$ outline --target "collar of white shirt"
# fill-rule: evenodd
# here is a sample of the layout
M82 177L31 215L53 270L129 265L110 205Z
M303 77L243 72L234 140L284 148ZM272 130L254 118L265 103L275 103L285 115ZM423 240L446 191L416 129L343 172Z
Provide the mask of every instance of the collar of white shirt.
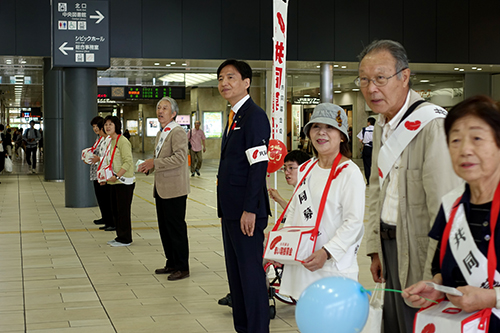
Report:
M232 107L233 112L236 114L241 107L250 97L248 94L244 97L233 106Z
M410 94L411 90L409 90L404 104L403 106L398 112L388 123L391 130L395 130L395 129L401 120L404 114L408 108ZM385 126L387 122L387 117L383 115L379 115L377 123L381 128Z

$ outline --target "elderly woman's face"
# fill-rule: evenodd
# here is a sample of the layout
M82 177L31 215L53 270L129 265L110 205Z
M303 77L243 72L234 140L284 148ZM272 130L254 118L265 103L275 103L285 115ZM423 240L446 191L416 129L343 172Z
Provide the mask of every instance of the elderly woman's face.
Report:
M313 123L309 132L309 135L314 147L317 151L319 155L336 155L340 151L341 135L340 131L330 125L319 123Z
M459 119L453 124L449 134L449 149L453 167L457 175L473 186L479 182L489 181L490 177L500 171L500 148L497 146L493 130L485 121L475 116L468 116Z

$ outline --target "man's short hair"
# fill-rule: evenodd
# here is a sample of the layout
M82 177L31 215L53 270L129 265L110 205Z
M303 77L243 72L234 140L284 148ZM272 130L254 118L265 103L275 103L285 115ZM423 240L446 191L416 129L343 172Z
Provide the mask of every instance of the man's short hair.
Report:
M398 42L391 40L376 40L371 43L358 55L358 59L360 63L367 54L373 53L377 53L382 51L386 51L390 53L396 61L396 72L400 72L405 68L409 68L409 62L405 48ZM398 79L401 79L402 75L401 73L397 74ZM409 80L409 87L411 88L412 84L411 80Z
M375 118L371 117L370 116L367 120L369 124L373 126L375 123Z
M247 92L250 93L250 87L252 79L252 70L249 64L244 61L237 60L233 59L229 59L225 61L224 61L219 67L217 71L217 77L219 77L219 75L222 69L227 66L230 65L234 66L236 69L240 74L244 81L247 77L250 81L250 84L248 88L247 87Z
M297 162L298 166L310 159L310 157L306 152L299 150L292 150L286 155L284 159L284 163L289 162Z
M3 124L0 124L0 131L3 131L5 127L4 126Z
M173 98L169 97L164 97L158 101L157 106L163 101L167 101L170 103L172 112L175 112L175 116L177 116L179 112L179 108L177 103Z

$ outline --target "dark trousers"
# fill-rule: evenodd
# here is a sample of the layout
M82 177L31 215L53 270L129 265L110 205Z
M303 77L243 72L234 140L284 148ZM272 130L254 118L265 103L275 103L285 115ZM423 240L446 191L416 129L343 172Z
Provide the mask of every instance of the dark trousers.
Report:
M117 237L114 239L118 242L127 244L132 242L131 213L131 207L135 185L135 183L131 185L119 184L110 185L110 192L112 212L116 228Z
M201 169L203 157L202 156L202 151L200 151L196 152L191 149L189 151L191 158L191 173L193 173L198 170L198 171Z
M384 325L384 333L409 333L413 332L413 324L416 313L420 309L409 307L404 301L402 297L399 293L389 292L385 292L384 301L383 317ZM399 278L397 244L396 239L386 240L382 239L383 261L384 278L386 281L386 288L389 289L402 290Z
M36 169L36 164L37 158L36 156L37 148L36 146L34 147L26 147L26 158L27 164L33 168L34 169Z
M189 271L189 247L187 230L187 226L185 220L187 201L187 195L179 197L166 199L161 199L155 189L155 199L160 236L162 243L166 259L165 267L174 269L180 271Z
M262 266L264 231L267 225L267 218L256 219L254 234L252 237L244 236L240 228L240 220L227 220L222 217L222 229L226 266L232 302L234 327L237 332L248 333L264 333L269 332L269 326L270 322L269 313L269 302L266 281L266 276Z
M5 165L5 152L0 152L0 171L1 173L4 169Z
M95 194L101 214L102 218L106 226L115 226L113 216L111 205L111 198L110 189L111 185L105 184L107 185L100 185L98 181L93 181L94 188Z
M368 186L371 173L371 169L372 153L373 148L368 146L364 146L363 148L362 155L364 170L365 175L367 183Z

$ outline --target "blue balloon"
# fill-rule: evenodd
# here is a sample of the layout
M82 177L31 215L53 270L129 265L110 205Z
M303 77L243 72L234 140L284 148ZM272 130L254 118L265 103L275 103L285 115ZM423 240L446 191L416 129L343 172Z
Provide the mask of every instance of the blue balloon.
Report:
M361 332L367 320L369 311L369 302L367 294L359 283L351 279L343 277L326 277L315 282L306 288L300 297L297 303L295 315L298 328L303 333L320 333L324 332L339 333L348 333Z

